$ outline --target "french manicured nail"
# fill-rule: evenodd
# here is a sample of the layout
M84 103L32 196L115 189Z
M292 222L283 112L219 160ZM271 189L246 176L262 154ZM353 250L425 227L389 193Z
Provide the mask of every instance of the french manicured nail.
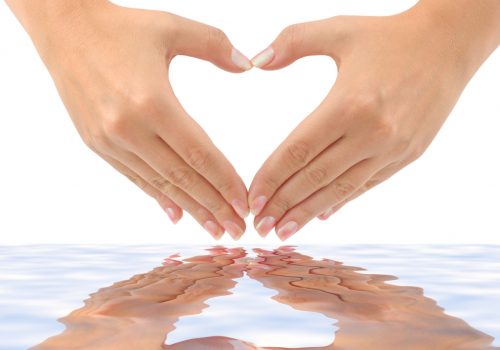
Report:
M266 49L253 58L251 61L254 67L261 68L265 66L270 63L273 59L275 54L274 50L271 46Z
M258 215L262 210L266 204L267 202L267 197L265 196L260 196L253 200L253 201L250 206L250 210L254 216Z
M225 231L221 230L219 226L214 222L209 220L210 221L206 221L203 226L216 240L219 240L222 236L224 232Z
M319 216L318 217L319 219L324 221L325 220L326 220L335 212L333 207L327 210L327 211L323 213Z
M243 233L243 230L235 223L231 221L225 221L223 224L223 226L228 233L230 234L233 239L238 240L240 239Z
M240 68L246 70L244 71L250 70L253 66L251 61L244 55L238 50L235 48L233 48L231 58L234 64L238 66Z
M290 221L282 227L277 231L277 234L282 241L286 240L292 236L298 231L299 227L299 226L296 222L292 221Z
M179 219L178 218L176 214L174 209L167 207L169 208L165 208L164 210L172 222L175 224L177 223Z
M331 208L324 213L319 216L319 217L321 220L325 220L329 219L332 215L339 211L346 203L347 202L342 202L342 203Z
M232 203L231 203L234 209L242 219L245 219L249 214L249 210L247 204L241 200L237 199L235 200L233 200Z
M276 221L274 217L268 216L263 218L262 218L256 226L256 229L260 236L265 237L272 230L276 223Z

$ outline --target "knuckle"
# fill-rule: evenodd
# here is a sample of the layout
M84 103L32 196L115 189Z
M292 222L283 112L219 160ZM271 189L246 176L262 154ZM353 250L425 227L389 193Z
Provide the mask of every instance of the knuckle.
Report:
M211 213L216 214L223 213L225 210L225 206L221 200L218 200L214 201L210 201L210 202L206 204L206 209L208 209Z
M351 97L352 103L355 110L357 114L368 116L380 115L382 110L383 102L383 97L381 92L375 92L371 90L367 92L360 92L355 96Z
M180 27L178 21L178 16L165 12L158 13L163 16L163 20L156 23L160 26L160 30L164 33L165 37L165 42L169 43L179 36L180 31L179 29Z
M86 141L91 149L96 150L100 150L102 151L111 148L111 141L108 134L105 132L101 130L97 131L96 131L89 135Z
M132 123L133 123L132 119L133 113L131 109L124 109L117 110L110 112L105 113L102 121L100 130L96 136L100 136L106 139L115 143L119 143L123 141L127 141L130 139L131 131L133 130Z
M221 180L216 186L217 189L219 193L229 193L233 192L234 188L234 184L228 181L223 181Z
M280 185L276 179L271 175L266 175L268 176L264 176L259 180L259 184L261 182L264 186L264 187L269 189L273 191L279 187Z
M398 133L399 130L397 124L392 121L391 119L386 116L379 116L375 118L373 125L373 141L380 144L389 145L393 146L399 142L398 138L400 137Z
M129 110L136 116L144 120L149 120L156 121L162 114L162 109L164 109L161 99L157 94L147 92L147 93L135 95L130 101L130 106Z
M303 220L308 221L313 218L321 214L321 212L315 211L313 211L311 207L307 206L299 206L297 209L299 213L298 217L299 216Z
M99 151L97 145L95 145L93 139L88 133L83 133L85 134L81 134L81 138L85 145L93 151L93 152L98 153Z
M394 143L393 148L394 156L396 157L400 157L410 152L410 156L411 155L413 154L413 150L410 151L411 143L411 139L410 137L403 134L398 134L393 141Z
M287 43L292 51L296 48L300 47L304 38L304 34L307 24L303 23L299 23L288 26L282 31L281 36L283 40Z
M360 191L362 193L366 192L366 191L370 190L380 184L382 181L378 179L372 179L374 180L369 180L365 185Z
M284 198L281 196L276 196L276 197L273 201L274 206L279 210L282 212L286 212L291 208L291 204L290 201L285 198Z
M130 175L125 175L129 180L141 189L141 190L146 191L148 184L143 180L137 177Z
M286 146L286 152L290 165L294 167L304 167L308 162L309 156L311 153L310 147L306 143L299 141L290 144Z
M341 200L347 198L355 192L356 188L353 184L345 181L341 181L337 182L332 183L332 191L333 195L336 200Z
M328 172L326 168L322 166L316 166L312 167L306 167L304 170L304 175L305 177L311 185L315 186L321 186L325 185L326 179L327 181Z
M407 158L408 159L407 164L412 163L421 157L425 151L425 147L419 146L417 147L413 147L409 152L409 154Z
M210 163L210 154L207 150L202 147L197 146L187 149L187 161L190 166L195 169L199 171L204 171Z
M215 27L209 26L207 29L207 45L209 50L220 47L222 44L228 40L227 35L220 29Z
M166 170L167 179L174 185L185 190L192 188L193 182L193 176L192 172L188 169L184 167L174 167Z
M158 177L151 180L151 184L156 188L162 193L164 194L168 194L170 192L172 184L169 181L162 177Z
M106 119L103 123L102 127L103 129L103 133L108 138L112 140L121 140L126 138L128 133L128 127L127 118L124 116L118 116Z

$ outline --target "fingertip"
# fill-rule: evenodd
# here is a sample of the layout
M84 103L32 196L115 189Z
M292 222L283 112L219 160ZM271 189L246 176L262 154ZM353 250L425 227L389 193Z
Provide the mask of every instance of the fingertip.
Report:
M265 206L268 200L268 199L266 196L262 195L255 198L250 205L250 210L253 215L256 216L260 214Z
M276 233L279 238L283 241L287 240L298 232L299 228L300 228L298 223L294 221L289 221L284 225L280 228L276 227Z
M204 229L209 233L211 234L213 238L217 240L217 241L220 240L224 233L225 232L223 228L222 228L216 223L214 221L208 220L203 225Z
M270 46L258 54L253 58L252 58L251 62L253 66L258 68L263 69L267 66L274 60L275 56L275 52L272 46Z
M331 208L329 209L320 215L319 214L318 219L323 220L321 221L326 221L333 213L333 209L335 208Z
M177 208L171 207L166 207L164 208L163 208L165 212L174 225L178 223L182 216L182 214L180 215L178 214L178 210L175 209ZM182 213L182 210L181 211Z
M259 221L255 226L255 228L260 236L264 238L268 235L270 231L274 228L276 223L276 219L274 217L268 216L259 220Z
M239 225L232 221L228 220L223 223L223 226L225 230L229 233L234 240L239 240L242 236L245 230L245 229L240 227Z
M233 46L231 56L231 61L243 72L247 71L253 68L253 65L251 60L249 59L237 49Z
M231 204L233 208L239 216L243 219L247 218L249 216L250 212L248 205L248 203L239 199L236 199L232 201Z

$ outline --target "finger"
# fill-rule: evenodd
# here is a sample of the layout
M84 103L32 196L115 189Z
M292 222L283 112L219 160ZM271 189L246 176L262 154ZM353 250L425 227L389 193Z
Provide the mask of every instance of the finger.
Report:
M130 170L130 174L137 174L136 177L130 177L132 181L148 188L152 188L162 194L163 198L167 198L175 203L179 207L184 209L203 227L216 239L220 239L224 233L224 229L219 225L215 217L204 207L184 192L174 186L169 187L168 193L162 191L162 188L155 187L153 183L147 179L159 179L160 175L141 159L134 154L126 151L119 151L114 149L111 155L102 155L102 157L112 165L116 166L118 162ZM138 179L143 179L146 185ZM118 165L118 170L122 168ZM159 199L162 201L165 199Z
M329 210L318 216L319 219L324 221L328 219L334 214L338 211L344 206L345 206L350 199L347 200L342 202L330 208Z
M374 159L369 159L359 163L347 171L326 187L317 192L295 207L288 211L282 219L276 224L276 233L282 240L286 240L293 235L311 220L329 208L343 202L350 197L370 179L380 168L379 162Z
M283 183L297 172L306 166L317 156L327 148L339 141L344 135L346 127L343 116L351 114L348 110L343 109L342 104L339 100L340 96L334 87L330 93L317 109L299 124L285 140L271 155L264 163L255 176L249 189L248 200L251 212L255 215L259 214L276 191Z
M101 153L98 153L100 157L101 157L112 166L116 170L121 173L142 190L151 197L155 199L166 213L172 222L175 224L181 219L183 214L183 210L173 201L155 188L137 174L122 163L115 159L109 156L107 156Z
M345 204L354 200L365 193L388 179L405 167L405 164L400 162L395 162L386 167L378 172L359 189L355 193L342 203L331 208L317 217L321 220L325 220L329 219L332 215L339 211Z
M224 70L237 73L246 71L252 68L253 66L250 60L232 45L226 34L222 30L193 20L178 16L174 16L177 28L174 40L174 45L175 54L190 56L209 61Z
M261 236L267 235L271 230L274 224L279 221L286 212L307 198L320 189L325 187L350 168L361 161L367 158L368 154L363 154L357 142L345 138L340 140L325 150L307 165L296 173L279 188L259 215L255 218L256 228Z
M213 143L210 138L197 122L189 116L172 93L170 96L169 106L165 106L164 109L169 115L169 122L164 118L159 121L156 132L183 160L187 164L197 172L217 190L227 203L229 203L240 217L244 218L248 216L249 212L246 187L241 178L232 165L223 154Z
M230 234L235 239L240 239L245 230L245 223L212 185L190 166L163 141L159 136L154 137L146 137L147 141L143 141L142 145L134 149L134 153L158 173L160 177L144 178L150 183L174 200L173 192L177 192L177 188L183 191L211 212L217 220Z
M251 61L254 66L266 70L272 70L284 68L299 59L304 57L318 55L327 55L334 58L338 56L332 51L332 47L339 49L341 43L340 36L340 31L341 27L339 17L326 19L317 21L301 23L292 25L284 29L270 46L254 57Z

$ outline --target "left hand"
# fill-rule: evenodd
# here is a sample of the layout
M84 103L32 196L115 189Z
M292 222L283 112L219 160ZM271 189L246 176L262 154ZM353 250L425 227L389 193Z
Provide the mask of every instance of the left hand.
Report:
M265 237L274 226L279 237L284 241L317 216L325 219L349 201L382 182L419 157L429 145L445 121L471 77L498 44L498 30L492 35L492 9L487 10L487 4L498 10L498 5L486 0L478 6L470 2L465 4L482 22L463 15L451 1L446 9L447 0L436 2L424 0L412 9L397 15L385 17L355 17L341 16L319 21L293 25L283 31L269 48L253 59L254 65L266 70L280 69L302 57L314 55L326 55L335 59L339 71L335 84L322 104L301 123L266 161L256 175L249 191L249 201L252 212L256 215L254 223L258 232Z

